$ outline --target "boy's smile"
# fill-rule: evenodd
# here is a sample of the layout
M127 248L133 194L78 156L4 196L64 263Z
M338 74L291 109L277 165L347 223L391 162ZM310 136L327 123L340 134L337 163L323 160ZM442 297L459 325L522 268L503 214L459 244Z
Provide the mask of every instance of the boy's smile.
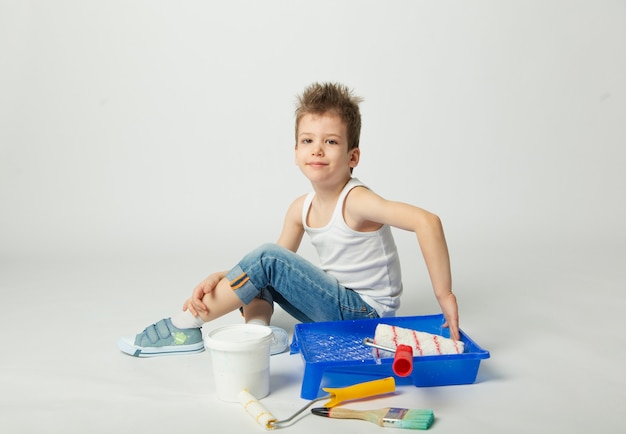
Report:
M350 169L356 167L358 162L359 152L358 148L348 151L348 138L346 125L338 115L331 113L319 114L306 114L299 120L295 157L296 163L311 182L316 182L333 180L342 181L350 177Z

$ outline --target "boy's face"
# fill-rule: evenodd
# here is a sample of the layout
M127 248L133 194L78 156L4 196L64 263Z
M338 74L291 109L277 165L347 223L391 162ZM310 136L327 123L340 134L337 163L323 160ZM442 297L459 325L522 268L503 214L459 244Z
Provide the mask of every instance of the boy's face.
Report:
M333 113L325 113L323 114L305 114L300 120L298 125L297 138L295 149L295 157L296 163L311 182L320 182L325 183L335 181L339 183L350 177L351 169L357 166L360 154L358 148L348 151L348 138L346 126L339 116Z

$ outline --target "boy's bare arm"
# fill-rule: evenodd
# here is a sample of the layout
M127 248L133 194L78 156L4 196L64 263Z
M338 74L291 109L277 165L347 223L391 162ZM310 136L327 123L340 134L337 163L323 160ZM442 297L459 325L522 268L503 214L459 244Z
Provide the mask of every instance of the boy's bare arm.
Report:
M450 329L451 338L459 340L459 330L458 308L456 298L452 290L452 284L449 254L441 221L437 216L425 210L408 204L386 200L366 188L356 188L349 193L346 203L345 217L348 223L359 227L370 227L374 224L383 224L414 232L416 236L429 273L435 295L444 315L447 325Z
M302 209L305 196L302 196L295 200L290 206L285 216L282 230L277 243L279 245L294 252L297 251L302 241L304 230L302 223Z

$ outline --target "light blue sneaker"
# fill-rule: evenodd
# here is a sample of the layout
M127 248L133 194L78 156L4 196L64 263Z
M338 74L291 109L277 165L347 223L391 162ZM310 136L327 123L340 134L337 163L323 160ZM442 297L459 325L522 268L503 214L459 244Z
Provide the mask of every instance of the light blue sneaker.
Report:
M169 355L198 353L204 351L204 344L201 329L197 328L181 329L174 326L168 317L148 327L141 333L133 337L122 337L118 342L118 346L121 351L132 356L139 357L152 357Z

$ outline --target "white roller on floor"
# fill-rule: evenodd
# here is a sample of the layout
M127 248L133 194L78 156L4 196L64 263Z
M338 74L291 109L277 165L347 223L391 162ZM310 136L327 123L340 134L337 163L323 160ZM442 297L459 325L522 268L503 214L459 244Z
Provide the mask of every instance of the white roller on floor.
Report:
M268 430L274 429L273 423L277 421L276 417L263 406L248 390L244 389L239 393L238 397L241 404L244 408L258 424Z

